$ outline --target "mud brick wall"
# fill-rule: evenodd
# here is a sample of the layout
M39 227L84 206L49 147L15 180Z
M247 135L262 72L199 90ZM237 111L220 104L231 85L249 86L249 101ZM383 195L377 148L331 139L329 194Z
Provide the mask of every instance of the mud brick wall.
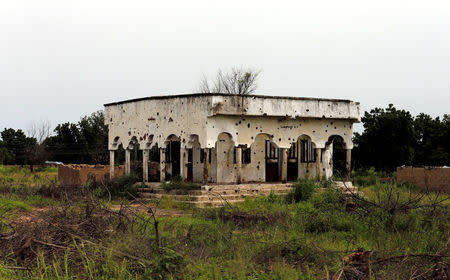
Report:
M445 192L450 193L450 168L438 167L398 167L397 170L397 181L400 183L410 183L424 189L436 190L440 190Z
M88 181L92 180L99 181L109 178L109 165L95 165L75 164L72 165L60 165L58 168L58 179L60 184L69 185L85 185ZM125 170L123 166L116 166L114 174L116 178L123 175Z

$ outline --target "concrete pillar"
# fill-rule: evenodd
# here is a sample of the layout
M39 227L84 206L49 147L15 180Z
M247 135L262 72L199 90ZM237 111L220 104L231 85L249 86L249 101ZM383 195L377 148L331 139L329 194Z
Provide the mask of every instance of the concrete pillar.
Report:
M351 149L347 149L346 152L346 170L347 180L350 180L351 172L351 151L352 151Z
M125 174L130 174L131 172L131 150L129 149L125 149Z
M143 152L143 181L144 183L149 181L148 166L149 156L149 152L151 152L147 149L144 149Z
M160 148L160 181L163 182L166 180L166 172L165 155L165 148Z
M237 147L236 150L236 156L237 170L236 175L237 183L240 184L241 182L242 163L242 149L241 147Z
M181 147L180 150L180 175L185 181L187 178L187 166L188 154L188 150L185 148Z
M322 167L320 159L321 154L321 150L320 148L316 148L315 150L316 166L316 176L319 181L323 180L322 179Z
M108 151L110 152L110 179L113 179L114 177L114 173L115 161L114 157L115 155L115 151L113 150Z
M207 184L208 180L208 168L209 154L211 151L210 149L207 148L203 149L203 151L204 155L203 156L203 184Z
M282 161L281 180L284 183L288 182L287 181L287 177L288 159L288 149L286 148L281 148Z

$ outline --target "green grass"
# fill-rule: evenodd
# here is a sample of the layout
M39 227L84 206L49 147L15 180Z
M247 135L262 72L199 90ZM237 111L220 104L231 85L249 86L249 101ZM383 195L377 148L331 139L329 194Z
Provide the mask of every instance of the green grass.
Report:
M42 254L37 255L29 271L5 269L7 265L22 265L14 262L0 262L0 279L328 279L343 267L342 258L357 250L372 251L374 259L402 254L448 252L448 233L450 229L450 221L447 207L449 201L444 201L439 209L419 208L391 215L380 209L375 208L367 212L346 211L345 202L334 189L328 188L319 193L309 185L298 192L305 190L307 195L287 203L285 197L273 195L246 200L242 203L225 208L186 209L181 205L167 198L147 204L158 208L188 210L192 216L158 218L158 230L162 246L157 251L154 246L155 229L151 216L141 213L131 225L120 219L105 223L100 232L110 232L106 237L94 239L95 245L74 238L63 245L70 249L55 257ZM370 268L370 279L408 279L415 268L424 272L433 264L428 261L410 259L403 262ZM33 205L53 203L36 195L23 196L12 194L6 197L0 197L0 205L8 205L11 211L28 211ZM369 199L375 202L384 201L389 184L377 183L360 188ZM422 195L421 191L410 186L393 185L393 192L402 201L407 201L410 195ZM87 202L80 202L69 209L84 215ZM424 197L421 204L432 203L434 195ZM1 252L10 257L13 252ZM134 256L138 260L125 256Z
M58 204L58 202L49 198L43 197L37 194L36 193L40 186L45 185L55 184L57 180L57 168L52 168L48 167L40 169L35 169L35 172L32 172L27 169L16 166L6 166L0 165L0 218L2 215L7 215L11 217L19 211L31 211L33 207L54 205Z
M35 188L44 185L57 184L57 168L52 168L48 167L43 169L36 169L35 172L32 172L26 168L21 168L17 166L6 166L0 165L0 192L5 189L10 190L22 191L25 189Z

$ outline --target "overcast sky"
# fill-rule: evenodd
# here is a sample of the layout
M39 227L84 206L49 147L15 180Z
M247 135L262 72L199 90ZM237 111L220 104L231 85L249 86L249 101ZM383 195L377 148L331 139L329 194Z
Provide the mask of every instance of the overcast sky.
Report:
M450 112L450 1L401 0L353 1L344 0L312 1L241 1L185 0L181 1L45 0L13 0L0 3L0 129L10 127L26 129L33 121L50 120L53 125L68 121L77 122L81 116L103 108L104 103L146 96L194 92L203 74L214 74L219 67L225 69L235 66L250 66L262 70L257 94L280 95L350 99L361 102L363 111L378 106L386 107L390 102L415 114L424 112L436 117Z

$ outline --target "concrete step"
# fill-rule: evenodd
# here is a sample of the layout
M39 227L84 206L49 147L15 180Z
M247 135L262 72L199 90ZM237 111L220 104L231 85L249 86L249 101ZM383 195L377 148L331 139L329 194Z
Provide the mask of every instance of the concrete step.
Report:
M232 189L222 189L224 188L216 189L215 188L208 190L195 190L185 191L189 195L196 195L219 194L223 195L242 194L250 194L261 195L270 194L270 192L279 193L286 193L290 192L292 188L288 187L284 187L282 188L274 188L252 189L242 189L238 188ZM139 193L144 193L167 194L171 194L176 195L184 192L181 190L172 190L168 192L162 189L150 188L138 188Z

